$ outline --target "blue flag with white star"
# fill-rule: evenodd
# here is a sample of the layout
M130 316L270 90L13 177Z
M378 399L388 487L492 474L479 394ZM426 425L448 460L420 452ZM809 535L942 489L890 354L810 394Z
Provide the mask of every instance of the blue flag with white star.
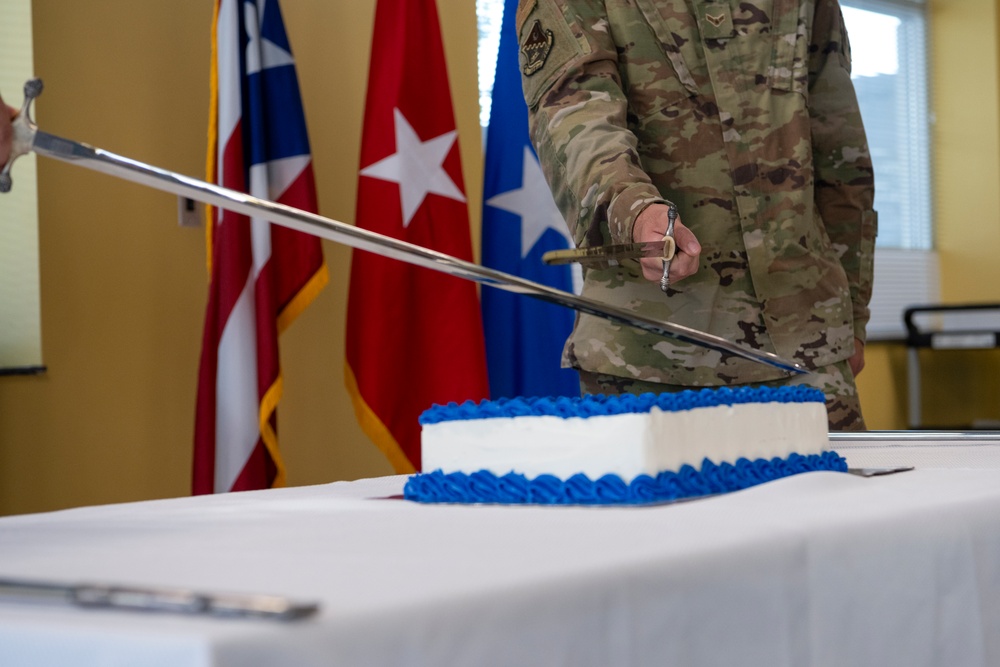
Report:
M569 266L546 266L540 257L549 250L571 247L568 229L552 198L529 140L526 106L522 94L514 20L518 0L506 0L501 33L486 146L482 235L482 265L566 291L573 291L573 277ZM517 396L574 396L580 393L577 371L560 368L562 348L572 328L575 313L569 309L485 286L482 291L482 307L491 395L493 399Z

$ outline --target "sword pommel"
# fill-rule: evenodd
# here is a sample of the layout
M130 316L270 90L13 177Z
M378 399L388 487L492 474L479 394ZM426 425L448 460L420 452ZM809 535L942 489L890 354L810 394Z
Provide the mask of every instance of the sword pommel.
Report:
M42 80L38 78L34 78L27 81L24 86L24 93L25 99L29 101L40 96L44 87Z
M10 191L12 187L12 180L10 172L14 162L20 156L31 152L33 146L37 128L31 117L31 109L33 101L43 92L43 83L41 79L33 78L26 82L24 86L24 99L20 110L12 122L13 136L11 151L7 161L0 172L0 193L5 193ZM0 110L0 113L6 113L6 110Z

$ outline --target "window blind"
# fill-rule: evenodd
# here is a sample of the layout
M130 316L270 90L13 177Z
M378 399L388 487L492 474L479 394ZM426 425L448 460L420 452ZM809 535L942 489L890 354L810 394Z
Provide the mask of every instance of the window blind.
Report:
M871 340L897 339L904 337L903 312L908 306L935 303L940 299L937 255L933 248L933 231L930 162L931 147L928 84L926 6L922 0L842 0L841 4L852 50L852 76L866 129L875 172L875 208L879 214L879 230L875 259L875 278L868 335Z
M42 366L39 281L37 184L35 155L20 157L13 172L14 187L11 192L0 196L0 374L38 372ZM6 103L16 107L21 103L24 82L33 76L31 0L4 0L3 19L0 23L0 87Z

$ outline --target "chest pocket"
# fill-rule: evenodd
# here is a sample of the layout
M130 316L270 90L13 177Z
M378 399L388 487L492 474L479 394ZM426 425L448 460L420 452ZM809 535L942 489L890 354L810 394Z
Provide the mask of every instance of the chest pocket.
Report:
M770 87L777 90L793 91L805 94L808 86L808 38L806 30L806 5L798 0L774 0L772 16L773 44L772 60L769 70Z
M697 22L684 0L636 0L635 3L658 44L661 53L673 71L673 77L685 96L697 96L700 91L699 80L703 84L708 81L698 33Z

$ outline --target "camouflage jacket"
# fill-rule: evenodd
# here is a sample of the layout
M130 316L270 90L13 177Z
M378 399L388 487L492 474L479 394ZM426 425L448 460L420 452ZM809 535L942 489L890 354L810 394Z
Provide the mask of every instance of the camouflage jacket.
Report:
M521 0L517 14L523 88L529 111L532 139L557 203L580 247L632 241L632 226L641 209L653 202L672 201L703 247L698 273L662 293L658 284L643 279L637 262L585 272L584 295L800 361L814 368L850 357L855 336L865 340L876 224L872 165L850 74L849 44L837 0ZM594 372L690 386L771 380L783 375L776 369L582 315L567 343L563 363Z

